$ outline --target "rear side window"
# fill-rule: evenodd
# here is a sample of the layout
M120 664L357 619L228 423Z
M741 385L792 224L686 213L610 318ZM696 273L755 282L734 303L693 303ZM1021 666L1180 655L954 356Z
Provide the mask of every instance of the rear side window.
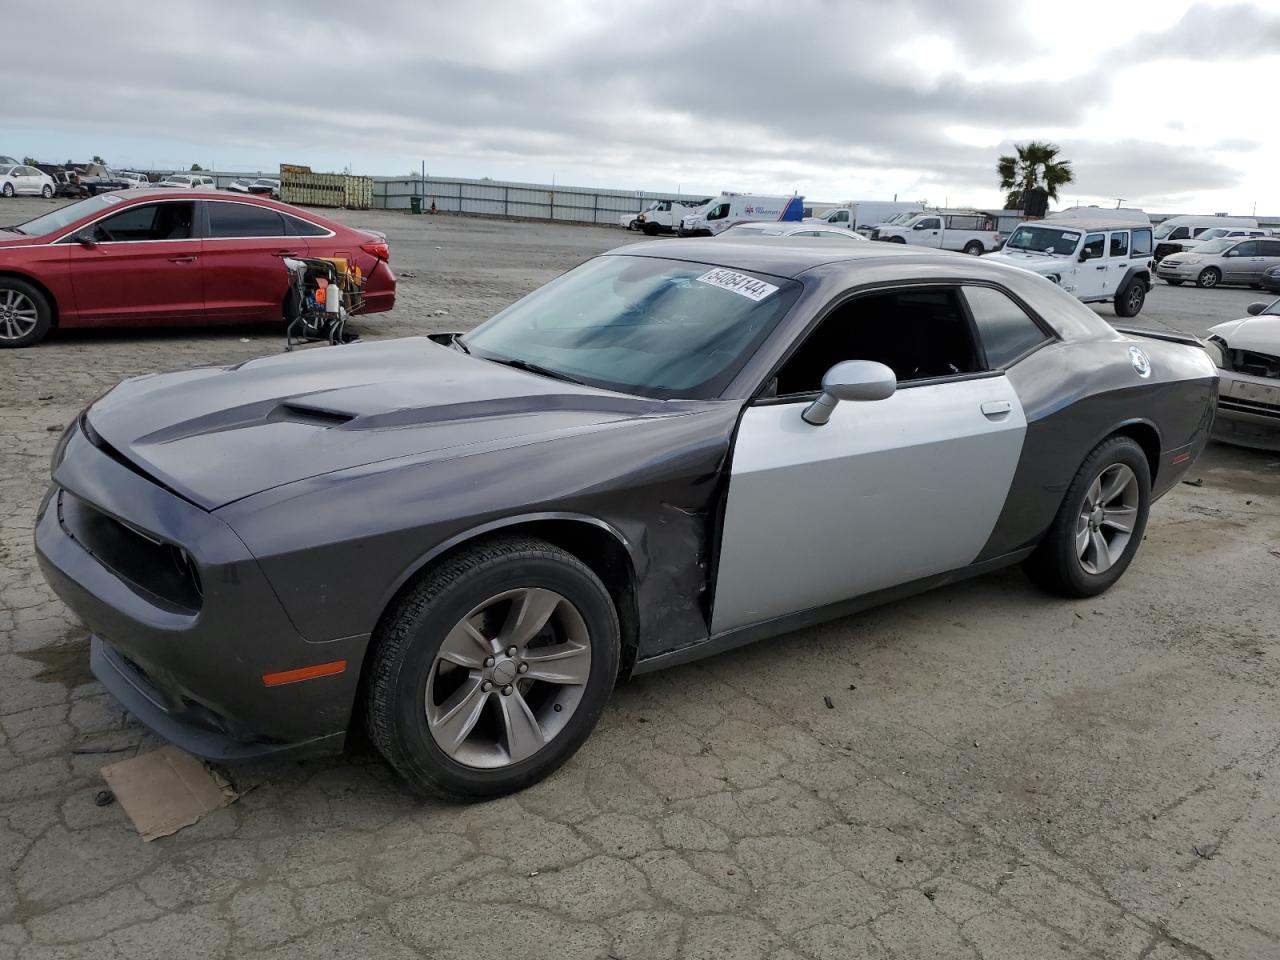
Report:
M208 202L209 238L239 238L278 237L287 235L282 216L273 209L254 205L228 202Z
M1150 230L1142 229L1132 231L1132 247L1131 254L1135 257L1145 257L1151 255L1153 248L1152 243L1152 234Z
M291 235L303 237L318 236L327 236L330 232L329 230L293 216L283 214L282 216Z
M979 229L979 218L972 216L953 216L948 219L948 229L975 231Z
M1124 257L1128 255L1129 245L1129 235L1127 231L1123 232L1110 233L1110 239L1109 256L1114 257Z
M1280 240L1259 240L1260 250L1260 255L1268 257L1280 257Z
M988 366L993 369L1006 367L1048 338L1032 318L1013 300L1001 291L990 288L965 286L963 291L985 350Z

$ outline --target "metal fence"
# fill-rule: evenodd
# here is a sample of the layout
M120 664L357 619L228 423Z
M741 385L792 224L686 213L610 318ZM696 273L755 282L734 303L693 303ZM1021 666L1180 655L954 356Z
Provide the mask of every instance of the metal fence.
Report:
M373 206L377 208L409 210L414 197L418 197L424 212L434 203L437 211L504 217L566 221L616 226L624 214L636 214L655 199L703 199L700 195L586 188L556 185L431 177L380 178L374 178Z

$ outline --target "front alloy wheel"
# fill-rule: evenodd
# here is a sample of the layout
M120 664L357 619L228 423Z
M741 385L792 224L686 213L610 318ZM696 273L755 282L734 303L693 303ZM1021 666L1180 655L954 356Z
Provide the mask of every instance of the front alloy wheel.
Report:
M464 617L444 639L427 678L425 704L428 727L437 745L452 759L467 766L492 769L527 760L557 737L572 717L582 698L591 669L591 645L586 624L578 610L561 594L540 587L506 591L481 603Z
M394 769L418 792L449 800L471 802L520 790L551 774L580 748L601 715L616 678L620 653L620 624L610 593L593 571L574 555L540 539L513 536L483 541L452 554L432 566L385 616L375 634L366 683L367 725L372 740Z

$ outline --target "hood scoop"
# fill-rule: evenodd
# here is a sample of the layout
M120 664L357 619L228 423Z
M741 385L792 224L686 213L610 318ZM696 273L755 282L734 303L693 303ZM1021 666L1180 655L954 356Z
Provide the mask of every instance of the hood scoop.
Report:
M286 402L278 405L266 417L267 422L278 422L283 421L306 424L325 428L344 425L355 419L354 414L317 407L295 402Z

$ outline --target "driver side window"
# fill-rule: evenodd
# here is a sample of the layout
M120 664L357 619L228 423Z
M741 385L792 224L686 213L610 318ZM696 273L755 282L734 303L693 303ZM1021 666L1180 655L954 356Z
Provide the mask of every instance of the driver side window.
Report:
M830 367L842 361L856 359L879 361L894 370L900 385L914 381L974 373L983 370L970 325L959 300L957 289L927 287L902 289L856 297L836 307L806 339L779 372L776 381L776 396L803 395L819 392L823 376Z
M728 214L729 204L720 204L707 213L707 220L712 220L724 218Z
M186 201L135 206L103 219L92 227L92 237L97 243L131 242L189 239L192 235L194 204Z
M1087 260L1102 258L1104 250L1105 234L1099 233L1087 235L1085 242L1082 248L1082 259Z

